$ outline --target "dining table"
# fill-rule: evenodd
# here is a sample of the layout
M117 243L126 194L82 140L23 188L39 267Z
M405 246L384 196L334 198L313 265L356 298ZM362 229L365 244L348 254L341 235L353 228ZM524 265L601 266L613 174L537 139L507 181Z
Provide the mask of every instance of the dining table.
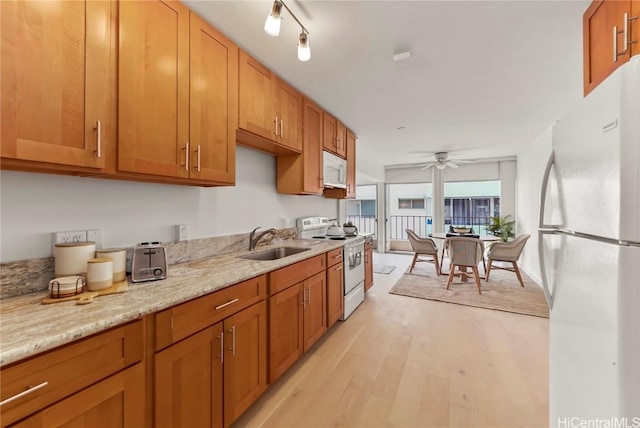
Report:
M428 237L441 240L445 240L449 237L467 237L480 239L485 245L485 249L488 249L491 244L495 242L502 241L500 237L492 235L485 235L463 234L451 233L439 232L435 232L427 235ZM461 281L466 282L468 278L468 275L466 271L466 268L462 268L461 272L455 274L456 276L460 276ZM443 253L441 260L440 268L441 270L440 274L442 274L442 262L444 258L444 254ZM441 249L444 253L444 244ZM485 279L482 276L481 279Z

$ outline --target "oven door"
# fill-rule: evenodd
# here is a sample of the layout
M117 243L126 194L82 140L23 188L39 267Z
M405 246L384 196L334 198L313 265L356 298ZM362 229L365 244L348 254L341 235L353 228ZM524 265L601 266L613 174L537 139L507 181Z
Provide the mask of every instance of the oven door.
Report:
M364 242L347 245L344 248L344 253L345 267L344 272L345 295L349 294L360 282L364 281Z

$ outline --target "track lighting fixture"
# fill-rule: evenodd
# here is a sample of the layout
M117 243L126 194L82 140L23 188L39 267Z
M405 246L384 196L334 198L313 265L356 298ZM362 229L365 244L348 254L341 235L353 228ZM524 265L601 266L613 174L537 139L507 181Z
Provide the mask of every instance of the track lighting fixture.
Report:
M301 61L309 61L311 54L308 39L309 32L291 11L282 0L275 0L271 9L271 11L266 20L264 29L267 34L271 36L278 36L280 31L280 26L282 18L282 8L284 7L294 19L301 26L301 32L299 36L298 47L298 59Z
M311 55L307 35L303 30L299 35L298 50L298 60L305 62L309 60Z

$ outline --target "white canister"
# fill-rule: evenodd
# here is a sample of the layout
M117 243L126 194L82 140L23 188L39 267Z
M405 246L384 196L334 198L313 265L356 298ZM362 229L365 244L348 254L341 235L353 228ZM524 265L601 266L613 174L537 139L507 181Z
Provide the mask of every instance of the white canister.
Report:
M101 249L96 251L96 257L100 258L105 257L111 258L113 262L113 282L115 283L120 282L126 279L126 249L122 248L114 248L110 249Z
M101 258L95 258L88 260L87 267L87 288L91 291L99 291L111 287L113 284L113 263L111 258L103 257Z
M84 276L87 271L87 264L88 260L95 258L96 247L95 242L89 241L87 242L61 243L56 243L54 248L55 268L55 276L60 277L78 275Z

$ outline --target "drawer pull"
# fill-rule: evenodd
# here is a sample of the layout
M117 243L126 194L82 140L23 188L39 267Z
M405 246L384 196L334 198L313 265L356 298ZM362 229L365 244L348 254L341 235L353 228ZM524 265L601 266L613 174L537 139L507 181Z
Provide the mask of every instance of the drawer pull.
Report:
M45 381L38 385L31 387L30 387L24 391L6 399L0 402L0 406L2 406L23 397L38 390L47 386L49 382Z
M337 259L342 257L342 254L339 254L335 256L332 258Z
M341 265L337 267L336 266L335 270L338 271L343 269L343 266Z
M232 326L231 329L228 330L228 332L232 334L232 346L229 348L226 349L232 352L232 356L235 356L236 341L235 340L235 326Z
M239 300L240 299L236 298L232 300L220 305L215 307L215 310L218 310L228 306L239 301Z

